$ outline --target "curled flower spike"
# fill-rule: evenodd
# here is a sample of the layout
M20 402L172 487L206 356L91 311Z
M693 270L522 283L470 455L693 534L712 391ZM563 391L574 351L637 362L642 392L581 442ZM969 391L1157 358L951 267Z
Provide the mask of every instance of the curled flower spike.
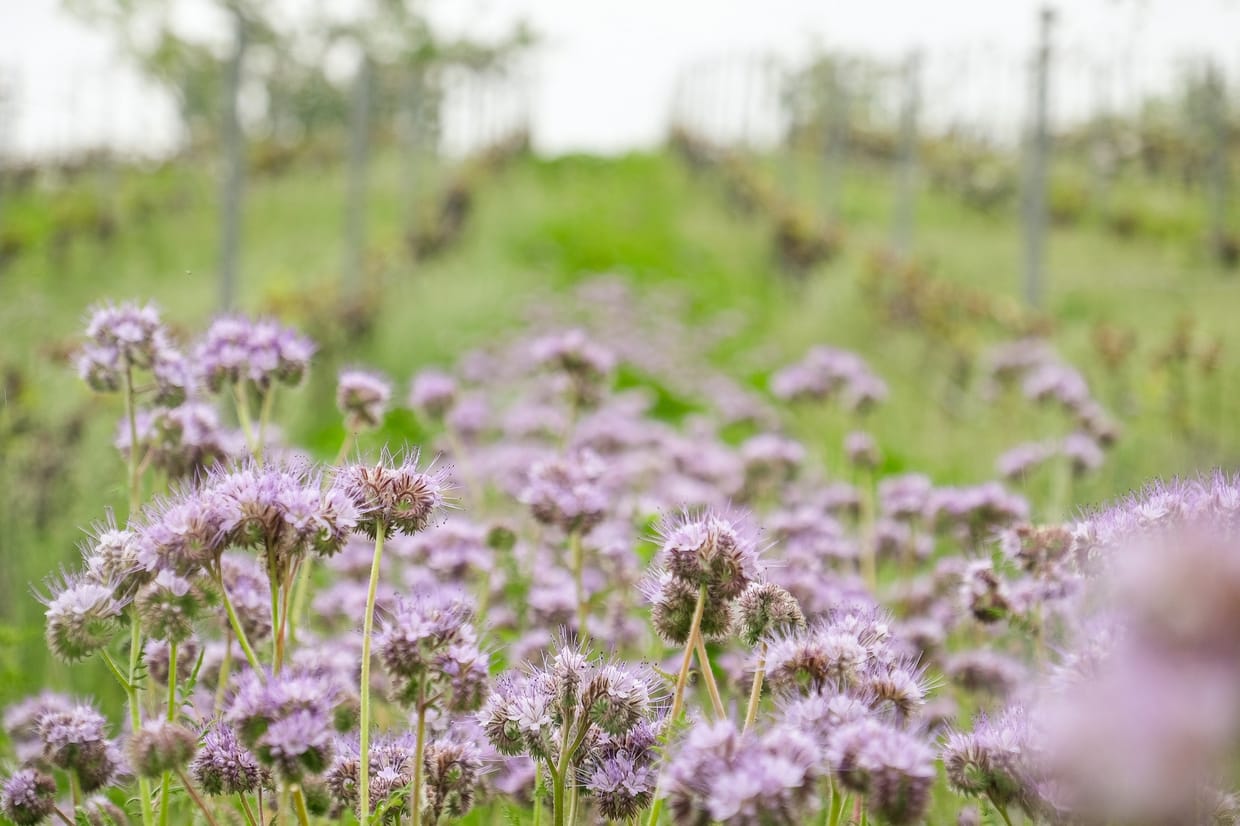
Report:
M92 792L110 783L121 765L121 757L114 743L107 739L105 732L106 720L91 705L79 704L65 711L50 711L39 717L38 730L43 746L43 759L52 766L76 773L84 792Z
M391 385L386 379L374 373L356 369L341 371L337 387L337 406L345 418L346 427L353 432L376 427L381 423L391 397Z
M40 597L47 607L46 612L45 640L53 654L67 662L77 662L104 648L112 639L119 628L119 622L125 603L115 597L115 586L84 576L72 576L65 574L60 583L53 584L48 597Z
M532 466L520 499L540 522L559 527L567 533L586 534L602 521L607 509L608 497L601 481L606 469L599 457L590 450L580 450L565 457L538 461Z
M443 706L458 711L473 711L482 703L487 675L488 657L480 650L472 622L472 611L461 598L425 595L416 599L399 601L377 631L375 646L381 660L396 688L396 699L410 706L438 697Z
M356 510L358 527L373 539L381 528L389 536L396 533L413 534L423 530L446 504L449 482L445 471L429 468L423 471L418 469L419 454L415 451L398 460L385 450L377 463L372 465L359 463L344 466L337 471L333 486Z
M749 525L738 515L708 510L700 513L683 512L680 516L664 519L657 528L661 539L659 562L672 576L695 587L705 586L712 600L729 602L739 596L744 589L761 576L760 551Z
M216 393L228 385L248 380L264 390L276 383L298 385L306 373L315 348L312 342L295 331L268 320L253 320L238 316L225 316L213 322L194 353L207 388Z
M198 739L195 733L180 724L158 720L149 720L129 739L128 750L131 765L140 776L155 778L165 772L176 771L184 767L194 756L198 747Z
M230 726L220 723L208 730L203 739L202 745L190 766L190 772L203 791L212 796L240 794L248 794L256 790L265 782L266 772L252 753L243 746Z
M35 768L23 768L17 770L4 781L0 796L0 812L18 826L33 826L50 817L54 809L57 789L55 780L48 774Z
M742 642L752 648L769 635L793 632L805 627L805 617L796 599L785 589L773 583L751 583L732 605L734 619L733 623Z
M409 398L410 407L434 421L440 420L450 412L457 400L458 390L456 380L451 376L438 370L425 370L413 377Z

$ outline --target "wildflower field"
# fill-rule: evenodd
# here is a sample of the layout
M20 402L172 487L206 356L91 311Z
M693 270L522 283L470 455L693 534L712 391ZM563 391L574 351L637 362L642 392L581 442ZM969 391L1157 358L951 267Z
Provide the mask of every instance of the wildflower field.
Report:
M915 258L886 251L888 205L863 163L848 171L837 252L803 267L754 181L778 174L761 162L702 159L688 146L657 154L544 161L518 154L469 179L469 216L443 250L410 263L390 157L378 157L364 276L340 283L338 179L311 167L256 181L247 209L239 312L216 316L208 174L188 164L132 173L129 217L107 235L45 240L0 269L4 402L0 409L0 706L0 815L17 824L600 823L750 824L1233 823L1240 815L1236 769L1240 739L1238 384L1240 283L1173 239L1120 239L1087 222L1053 230L1047 302L1036 312L1019 303L1013 217L971 210L943 191L925 194ZM29 221L54 220L34 201L16 204Z

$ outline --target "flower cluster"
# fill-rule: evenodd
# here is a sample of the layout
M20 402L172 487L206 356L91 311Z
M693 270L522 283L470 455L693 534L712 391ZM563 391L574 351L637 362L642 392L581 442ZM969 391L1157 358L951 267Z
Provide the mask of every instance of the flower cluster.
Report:
M414 599L399 599L379 628L375 642L379 657L393 684L392 698L411 707L434 701L436 705L457 712L473 711L482 703L488 679L488 657L480 650L472 622L472 611L462 598L448 596L424 595Z
M800 361L781 369L771 377L770 385L772 393L778 398L792 402L810 400L823 401L841 398L849 410L864 412L885 400L888 394L887 384L872 371L863 359L855 353L831 347L817 346L810 349Z
M254 320L239 316L218 318L208 329L202 341L196 346L195 359L204 384L214 393L230 385L249 382L264 391L276 384L297 385L305 375L315 348L311 341L295 331L270 320Z

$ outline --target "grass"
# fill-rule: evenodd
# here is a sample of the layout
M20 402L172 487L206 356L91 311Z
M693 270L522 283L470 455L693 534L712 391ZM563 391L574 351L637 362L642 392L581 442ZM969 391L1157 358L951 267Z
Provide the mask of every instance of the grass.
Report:
M771 368L799 356L810 344L829 343L859 350L891 384L891 399L867 424L887 450L885 470L920 469L944 484L989 479L997 453L1019 441L1063 432L1064 423L1029 408L992 407L971 394L954 404L945 403L944 356L915 332L885 325L858 286L868 253L887 238L891 202L886 174L865 167L850 170L841 202L847 233L845 254L797 286L784 279L772 264L770 227L763 217L729 211L717 180L693 176L668 154L617 158L523 159L483 185L461 243L442 257L414 266L404 252L398 159L386 154L377 159L369 208L369 277L381 289L382 305L374 330L346 356L386 371L402 383L417 366L449 363L462 352L522 323L526 309L593 272L621 272L641 287L683 292L692 321L707 323L722 311L740 314L742 326L716 349L715 357L746 381L760 387ZM6 396L0 411L0 476L9 494L0 505L0 625L0 705L44 685L69 687L68 670L52 662L41 641L41 609L27 587L73 557L80 530L112 507L123 513L122 464L109 443L121 408L116 397L92 397L63 359L90 304L110 298L151 298L182 330L198 332L214 310L215 217L209 169L161 171L158 186L175 190L177 204L124 226L113 241L80 240L58 255L43 247L18 256L0 275L0 321L6 333L0 353ZM1085 369L1106 401L1112 388L1089 344L1092 327L1102 321L1131 327L1139 334L1139 358L1129 379L1135 406L1123 416L1124 436L1103 472L1082 482L1074 493L1078 504L1108 499L1156 475L1237 465L1240 443L1230 424L1235 402L1223 393L1237 378L1240 330L1230 319L1240 301L1240 286L1176 242L1118 241L1092 225L1053 231L1046 307L1058 322L1054 338L1064 355ZM335 295L341 257L343 181L340 172L318 170L256 180L246 202L240 303L248 310L262 308L298 292ZM1019 231L1011 216L980 214L943 195L926 193L919 206L915 247L937 275L1006 296L1019 295ZM1166 411L1173 398L1167 375L1149 364L1185 314L1193 316L1203 336L1221 336L1226 350L1219 374L1195 387L1194 428L1169 429ZM307 387L281 398L277 416L296 438L330 459L341 436L331 400L336 355L329 355ZM806 413L789 426L834 467L846 422ZM409 418L396 416L364 447L420 435ZM811 204L815 182L809 166L795 169L796 196ZM93 664L75 669L73 685L104 684L107 678ZM1034 479L1029 493L1044 503L1050 480Z

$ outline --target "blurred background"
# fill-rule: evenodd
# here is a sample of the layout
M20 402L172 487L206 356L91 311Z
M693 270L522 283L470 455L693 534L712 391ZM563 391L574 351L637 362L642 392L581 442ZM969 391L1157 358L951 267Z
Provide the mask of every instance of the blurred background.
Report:
M582 278L616 272L650 296L675 295L686 318L727 327L710 357L757 389L773 369L818 342L858 349L891 384L893 401L874 418L888 473L914 467L947 484L992 479L995 458L1009 443L1006 418L978 419L966 396L989 348L1018 337L1043 336L1081 370L1124 428L1107 468L1077 486L1080 505L1112 498L1154 476L1237 466L1236 408L1240 235L1233 177L1240 149L1240 4L1223 0L1133 0L893 2L573 0L29 0L0 8L0 485L0 702L35 685L68 681L39 645L41 608L28 592L58 561L72 560L84 527L122 499L113 399L93 396L75 378L71 360L88 306L109 299L154 299L188 339L217 311L278 314L321 342L314 378L281 416L294 437L330 456L342 435L331 398L340 364L371 363L402 382L419 367L446 363L528 321L528 308L555 299L571 317ZM420 440L418 422L395 413L371 444ZM826 438L808 421L800 439ZM677 387L657 386L661 399L677 399Z

